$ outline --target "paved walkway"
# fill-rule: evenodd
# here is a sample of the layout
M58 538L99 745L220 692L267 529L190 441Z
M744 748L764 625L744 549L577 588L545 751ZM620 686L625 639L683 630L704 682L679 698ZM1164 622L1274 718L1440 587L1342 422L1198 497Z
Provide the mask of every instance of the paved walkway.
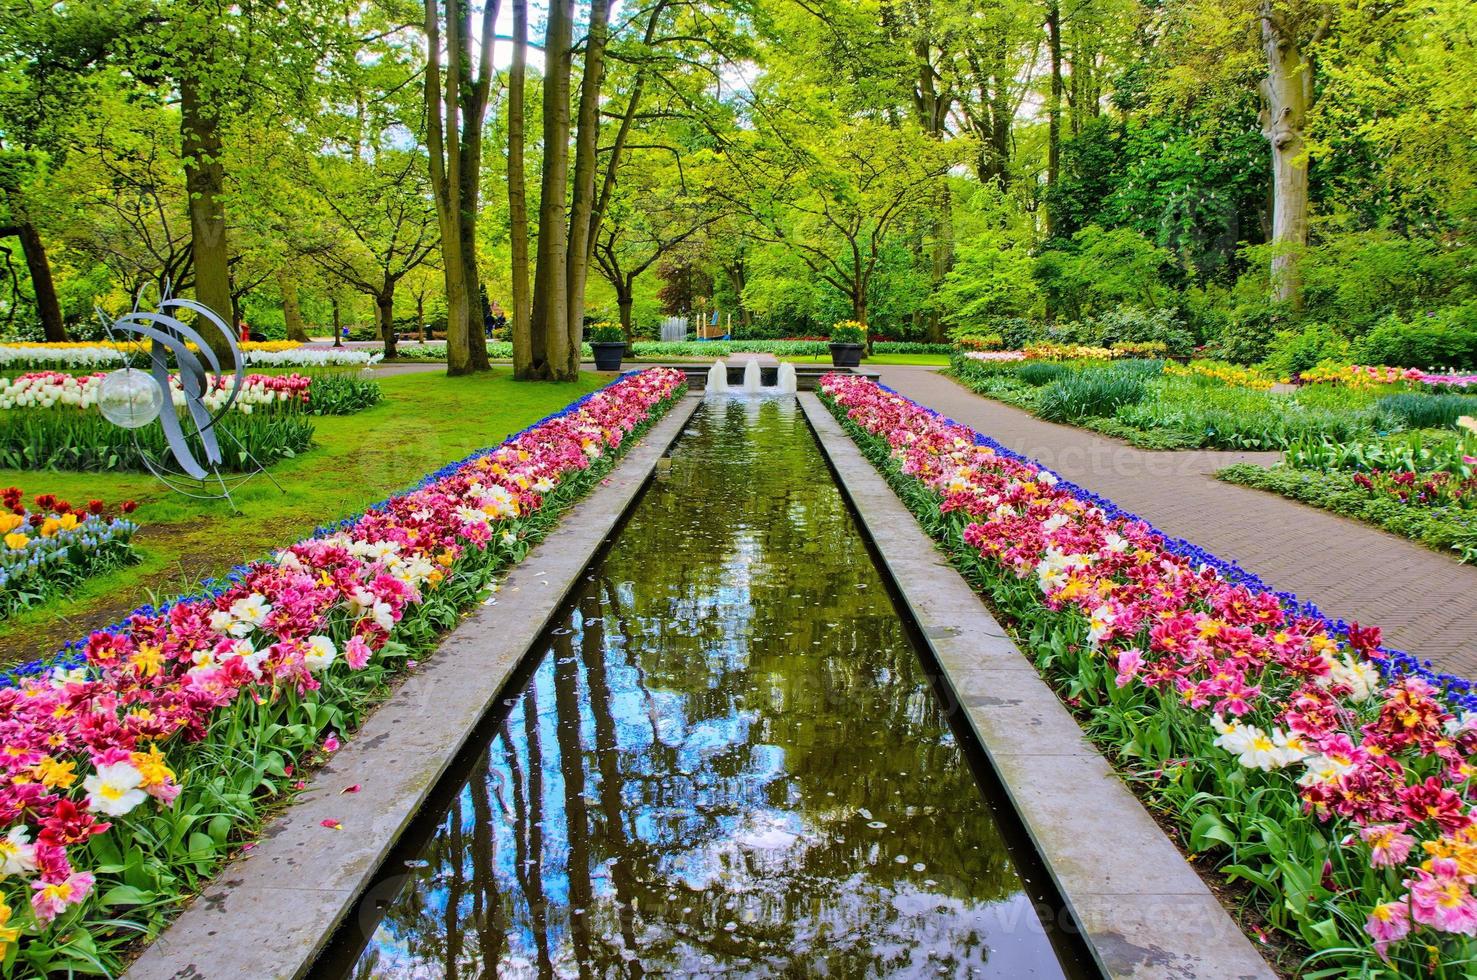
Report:
M1281 454L1198 451L1172 453L1144 451L1086 430L1045 422L1019 409L976 395L930 368L878 365L882 381L907 396L949 416L1054 469L1068 479L1105 496L1173 536L1182 537L1257 574L1270 585L1316 603L1328 616L1382 627L1387 645L1431 659L1440 670L1477 678L1477 569L1385 532L1268 493L1217 481L1214 472L1236 462L1272 463Z

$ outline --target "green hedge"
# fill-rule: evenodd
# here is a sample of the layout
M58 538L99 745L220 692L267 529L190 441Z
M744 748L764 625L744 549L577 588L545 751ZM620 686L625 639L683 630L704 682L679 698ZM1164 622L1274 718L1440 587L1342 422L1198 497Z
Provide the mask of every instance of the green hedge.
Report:
M46 469L90 471L119 470L146 471L145 454L159 460L169 458L162 427L154 424L134 431L120 428L96 413L84 413L72 408L16 409L0 412L0 467L15 469ZM286 414L230 412L217 423L225 471L246 471L254 468L246 452L265 466L300 454L310 448L315 429L310 417L295 413Z

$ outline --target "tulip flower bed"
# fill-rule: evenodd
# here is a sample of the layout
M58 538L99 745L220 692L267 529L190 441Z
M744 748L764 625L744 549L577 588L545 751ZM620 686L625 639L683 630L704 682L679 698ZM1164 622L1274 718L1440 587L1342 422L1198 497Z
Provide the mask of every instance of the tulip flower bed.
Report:
M1401 385L1418 388L1423 387L1444 390L1458 390L1477 387L1477 374L1443 374L1428 372L1417 369L1370 365L1348 365L1326 362L1300 374L1296 379L1296 383L1315 383L1356 387L1370 387L1378 385Z
M46 371L23 374L13 379L0 378L0 410L62 407L87 411L95 408L104 373L73 375L59 372ZM271 410L278 407L298 409L308 406L312 379L295 373L287 375L247 374L231 408L248 415L257 410ZM228 396L228 376L212 375L208 380L202 401L211 412L219 411ZM170 377L173 406L182 410L186 404L185 392L177 374Z
M73 470L145 469L145 453L159 459L165 455L164 435L158 425L125 431L103 418L96 406L102 373L77 376L58 372L32 372L13 379L0 378L0 466L21 469L49 468ZM344 374L327 374L311 377L294 373L285 375L248 374L234 404L218 423L226 470L254 468L253 458L265 465L305 452L311 446L315 428L305 415L349 415L377 404L383 396L376 380ZM214 413L225 403L228 378L213 374L203 402ZM176 375L172 380L174 411L183 413L186 399Z
M17 609L33 605L59 593L87 577L131 561L131 538L139 526L126 517L136 509L133 501L125 501L112 514L103 500L91 499L84 507L75 507L51 494L35 495L31 509L23 504L23 492L14 486L0 490L0 602L0 619L8 616Z
M1269 468L1246 464L1229 467L1216 474L1221 480L1272 492L1368 523L1456 556L1461 562L1477 564L1477 437L1469 433L1412 432L1361 443L1337 443L1319 440L1305 441L1287 449L1280 464Z
M0 371L31 370L70 370L123 367L131 361L136 365L147 362L150 348L148 344L135 342L96 341L59 343L0 343ZM301 367L316 366L313 354L319 353L291 341L242 342L239 347L247 356L248 363L257 366L286 366ZM344 351L355 355L351 363L366 365L378 359L362 353Z
M1470 800L1477 735L1477 701L1470 682L1438 674L1408 655L1381 647L1379 630L1331 622L1290 594L1275 592L1246 571L1155 531L1148 524L984 437L864 379L828 374L821 397L932 535L944 544L964 574L982 589L1097 743L1103 745L1149 802L1177 823L1190 850L1212 854L1222 875L1245 884L1261 917L1311 949L1302 976L1468 976L1477 946L1477 823Z
M298 769L322 759L386 691L386 685L478 599L497 570L520 559L566 505L600 479L626 445L674 403L685 387L680 372L657 369L621 379L502 443L429 475L420 486L236 572L225 582L161 608L141 608L120 625L74 644L55 661L35 663L0 677L0 773L0 937L7 976L116 973L130 942L155 933L169 913L204 881L259 823L266 805L300 784Z
M1307 438L1349 442L1374 438L1379 433L1454 426L1459 416L1477 412L1477 396L1430 388L1399 392L1386 387L1307 384L1293 391L1272 390L1269 380L1246 371L1198 361L1184 367L1156 360L1135 359L1055 361L1031 358L1029 348L1026 359L1013 361L957 353L951 360L950 374L969 390L1016 406L1053 421L1069 422L1150 449L1212 448L1242 450L1281 450Z
M145 452L157 460L168 456L162 428L156 424L133 430L121 429L97 413L55 409L0 411L0 467L23 470L47 469L89 471L126 470L145 471ZM225 470L249 470L255 467L253 459L266 466L299 455L311 447L315 429L311 418L301 413L255 413L229 412L217 422Z
M376 404L381 396L379 387L373 380L341 374L328 374L315 378L295 373L283 375L246 374L231 409L246 415L258 411L305 411L314 414L351 414ZM95 409L104 373L75 375L52 371L24 373L12 379L0 378L0 411L58 407L85 410ZM230 376L216 374L208 377L203 403L212 413L220 410L228 395ZM171 375L172 403L177 411L186 408L186 397L178 375Z

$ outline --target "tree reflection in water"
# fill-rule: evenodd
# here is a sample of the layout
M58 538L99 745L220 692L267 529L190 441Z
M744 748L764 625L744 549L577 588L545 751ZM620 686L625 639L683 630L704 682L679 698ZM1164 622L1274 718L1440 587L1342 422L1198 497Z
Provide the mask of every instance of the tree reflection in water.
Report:
M1061 970L894 607L792 398L713 401L694 417L665 477L653 485L553 636L547 655L493 740L353 970L354 976L606 976L754 974L1060 976Z

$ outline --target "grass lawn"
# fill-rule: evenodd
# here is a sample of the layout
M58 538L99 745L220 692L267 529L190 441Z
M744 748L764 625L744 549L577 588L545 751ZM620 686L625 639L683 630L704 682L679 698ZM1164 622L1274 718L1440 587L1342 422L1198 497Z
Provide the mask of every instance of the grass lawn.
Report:
M509 369L497 367L490 375L449 379L437 371L379 377L386 398L379 406L351 416L316 418L315 448L302 456L276 464L270 471L287 491L281 493L262 475L233 493L243 514L235 515L224 501L197 501L172 493L146 474L0 470L0 486L16 485L30 494L50 492L77 502L96 497L114 504L130 497L141 504L135 517L143 527L134 540L140 563L91 579L69 595L22 612L0 624L0 663L13 663L52 653L64 643L113 622L152 597L162 599L190 589L201 580L308 536L316 526L356 514L368 505L419 481L424 475L479 448L491 445L610 381L610 376L587 373L575 384L514 383Z

